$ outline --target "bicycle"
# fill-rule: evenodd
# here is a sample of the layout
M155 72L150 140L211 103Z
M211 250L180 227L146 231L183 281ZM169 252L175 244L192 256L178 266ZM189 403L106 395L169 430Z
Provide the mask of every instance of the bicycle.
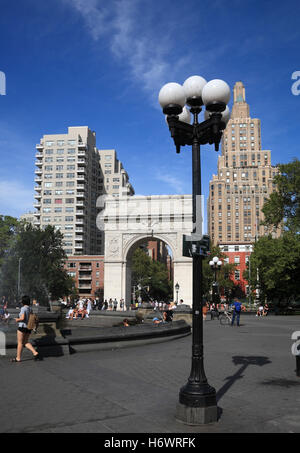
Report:
M219 320L221 325L230 325L232 321L232 316L231 312L227 312L225 309L224 313L223 313L219 316Z

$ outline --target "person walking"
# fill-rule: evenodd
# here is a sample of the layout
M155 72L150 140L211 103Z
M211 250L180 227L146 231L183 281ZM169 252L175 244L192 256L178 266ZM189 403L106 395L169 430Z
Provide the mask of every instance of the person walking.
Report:
M113 310L116 311L118 306L118 302L116 298L115 298L113 302Z
M242 307L241 303L239 302L237 298L235 298L233 304L233 312L231 326L235 325L234 324L235 319L236 317L237 325L238 327L240 324L240 315Z
M15 358L10 361L15 362L21 362L21 358L22 352L24 346L30 351L31 351L33 355L35 360L41 359L39 354L29 341L29 337L31 333L31 330L27 328L27 324L29 320L29 316L32 311L30 304L30 296L24 295L21 300L22 305L21 310L19 314L19 318L15 318L15 320L18 324L17 337L17 354Z

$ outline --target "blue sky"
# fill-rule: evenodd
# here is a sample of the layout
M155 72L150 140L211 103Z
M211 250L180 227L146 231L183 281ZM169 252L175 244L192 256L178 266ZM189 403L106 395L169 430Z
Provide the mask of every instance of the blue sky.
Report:
M300 40L299 18L300 6L298 1L214 0L161 0L157 2L149 0L56 0L0 0L0 70L6 74L6 95L0 96L0 213L16 216L33 208L34 194L35 146L43 134L66 133L68 126L86 125L96 131L98 149L114 148L128 173L137 195L191 193L191 149L184 146L181 154L177 155L157 99L161 85L171 81L182 83L190 76L197 74L209 79L222 78L232 87L239 79L246 85L246 97L252 117L262 119L262 149L272 149L272 164L287 162L299 156L300 114L300 97L292 94L292 73L300 70L299 48ZM217 154L212 146L203 146L202 151L202 189L206 200L208 193L208 182L217 170Z

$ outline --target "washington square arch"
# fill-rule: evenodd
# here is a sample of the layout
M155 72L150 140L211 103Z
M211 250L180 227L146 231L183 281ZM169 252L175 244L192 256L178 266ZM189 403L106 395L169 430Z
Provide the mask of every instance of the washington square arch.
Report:
M121 196L117 198L110 196L98 197L97 206L101 210L97 218L97 227L104 232L105 242L104 281L104 299L115 298L119 300L124 299L127 307L131 302L131 257L136 248L142 243L149 240L159 240L164 242L171 251L173 259L173 284L180 283L179 298L183 299L184 303L192 306L192 258L182 256L183 235L190 235L193 229L192 212L192 195L155 195L153 196Z

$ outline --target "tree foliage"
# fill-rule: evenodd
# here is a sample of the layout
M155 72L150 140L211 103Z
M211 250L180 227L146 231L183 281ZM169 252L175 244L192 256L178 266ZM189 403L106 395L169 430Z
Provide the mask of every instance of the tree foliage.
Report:
M269 301L277 299L286 300L292 297L296 298L300 296L299 280L300 270L300 236L290 231L285 233L279 238L275 239L270 236L261 237L254 245L254 250L250 257L251 262L250 283L252 288L258 287L263 300L266 297Z
M269 199L265 203L262 210L265 217L264 224L268 226L273 226L278 227L283 222L286 230L297 232L300 232L300 162L298 159L294 159L292 162L279 165L279 173L274 178L274 182L276 185L276 190L271 194Z
M55 299L72 293L74 286L74 280L67 273L64 268L64 263L66 256L62 246L63 235L52 226L48 226L44 229L40 229L25 223L18 223L17 231L9 243L9 248L5 250L0 250L3 254L3 260L1 268L1 292L9 298L14 300L21 295L17 294L18 286L18 271L20 263L20 280L22 292L36 299L42 304L46 304L50 298Z
M132 259L132 284L136 286L139 285L144 289L141 295L144 300L148 297L153 299L162 300L166 300L172 298L172 282L169 281L167 269L164 264L158 261L153 261L142 248L137 248L133 254Z

